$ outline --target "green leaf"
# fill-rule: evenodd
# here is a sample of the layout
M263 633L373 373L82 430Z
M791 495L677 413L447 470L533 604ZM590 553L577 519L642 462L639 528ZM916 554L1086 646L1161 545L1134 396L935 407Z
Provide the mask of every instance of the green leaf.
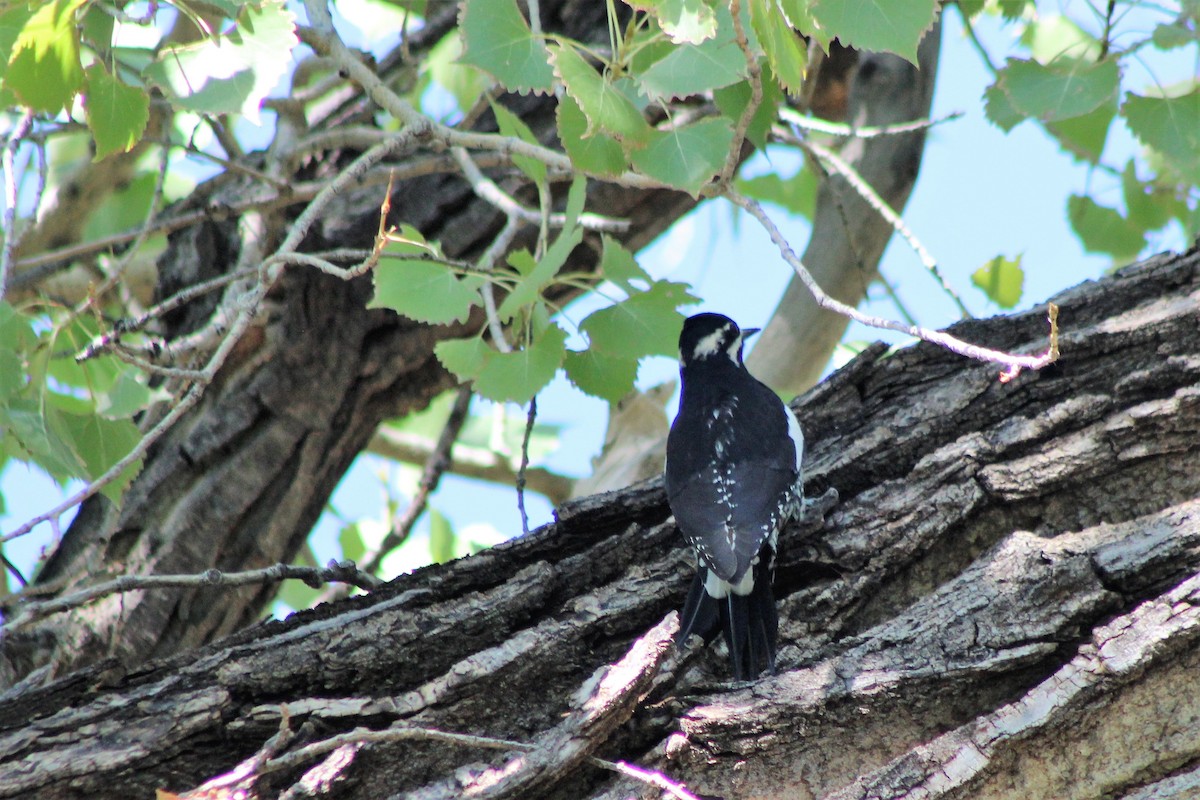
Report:
M73 448L84 465L84 476L91 480L95 480L130 452L141 438L136 425L131 420L110 420L97 415L82 415L63 413L58 418L69 435ZM111 500L118 501L125 489L141 469L140 459L125 470L114 480L104 486L100 491Z
M583 235L582 229L575 227L563 230L541 260L534 265L533 269L522 275L514 288L497 309L497 316L504 322L508 322L525 306L538 301L543 290L551 283L573 249L582 241Z
M823 28L811 11L815 0L779 0L784 13L794 26L803 36L807 36L817 43L824 52L828 53L833 37L829 32Z
M1151 39L1154 46L1161 50L1168 50L1186 46L1196 41L1196 33L1186 27L1181 19L1169 24L1158 24L1152 33Z
M445 563L457 557L457 538L450 522L444 515L435 509L429 508L430 529L429 536L429 545L431 562L437 564Z
M609 134L629 148L645 146L654 132L635 105L609 80L591 67L573 47L553 44L549 49L555 70L569 93L579 105L588 121L584 136L590 136L598 132Z
M620 302L592 313L581 322L580 329L587 335L591 347L612 355L622 355L629 360L651 355L676 356L683 316L676 310L680 306L698 302L697 298L690 294L686 284L660 281L653 284L648 291L635 293Z
M366 546L361 532L360 523L356 521L342 527L338 535L338 541L343 559L348 559L360 564L366 552Z
M63 413L57 409L40 404L36 399L22 397L12 399L3 410L7 419L2 429L6 440L6 450L22 460L34 462L57 481L63 483L71 478L84 476L85 470L82 461L59 430L62 426L55 423Z
M1006 93L1016 111L1050 122L1077 117L1095 110L1113 99L1117 93L1120 77L1119 68L1116 59L1107 59L1098 63L1063 58L1046 65L1031 61L1011 59L997 77L997 83Z
M633 286L633 281L641 281L647 286L653 283L653 279L637 262L633 254L614 238L607 234L602 235L603 250L598 270L602 277L618 286L630 295L643 289Z
M459 279L450 267L433 261L406 257L390 257L387 249L373 273L375 292L368 308L389 308L413 320L435 324L446 324L465 321L472 308L481 303L479 289L483 281L482 277L471 275Z
M55 114L68 107L85 80L80 60L80 46L76 12L87 0L53 0L43 4L29 17L15 41L4 79L6 87L12 90L26 105L35 110ZM17 18L6 13L5 19L12 22Z
M1194 184L1200 183L1200 88L1180 97L1151 98L1130 94L1121 109L1129 128L1142 143L1161 154L1170 168L1188 182Z
M1047 124L1047 129L1058 141L1062 148L1077 158L1089 163L1098 163L1105 146L1112 121L1117 110L1115 97L1093 111L1077 117Z
M1099 205L1089 197L1071 194L1067 203L1068 218L1087 251L1111 254L1115 261L1129 260L1135 257L1145 245L1144 233L1113 209Z
M738 179L735 184L741 192L756 199L776 204L792 213L811 220L814 213L818 183L813 170L803 168L786 180L774 171L750 179Z
M233 30L193 43L163 48L156 62L145 70L146 79L161 88L169 101L176 107L200 113L239 113L257 125L260 121L260 103L290 67L290 53L298 42L295 32L294 15L284 7L282 0L265 0L260 4L244 4Z
M704 185L722 168L733 137L733 127L725 118L710 118L667 131L655 131L648 146L633 153L631 162L644 174L696 196Z
M490 102L491 107L496 117L500 132L504 136L515 137L529 144L541 145L526 123L502 105L495 102ZM547 176L547 166L543 162L524 156L513 154L512 159L514 164L535 183L543 183Z
M465 43L461 62L476 66L490 73L509 90L520 92L549 93L553 88L553 72L550 67L546 45L533 35L515 0L464 0L459 26Z
M162 395L161 400L166 398L161 389L156 391L145 385L140 378L142 373L132 367L122 372L114 384L108 391L101 394L96 398L96 412L109 419L130 419L138 412L146 408L157 395Z
M559 100L557 115L559 137L573 165L583 172L600 177L614 177L623 173L627 165L624 152L619 142L606 134L599 132L587 135L588 121L579 105L571 95L565 93Z
M85 105L88 125L96 144L95 162L111 154L127 152L140 140L148 120L149 96L141 89L127 85L111 75L101 63L97 62L86 70Z
M478 336L467 339L446 340L435 344L435 354L444 367L454 374L464 383L473 380L481 373L494 351Z
M807 48L803 40L775 5L774 0L751 0L750 6L752 26L759 40L778 83L791 93L800 93L807 65Z
M1021 265L1022 256L1010 259L998 255L973 273L971 280L974 285L985 293L989 299L1002 308L1011 309L1019 303L1022 294L1024 273Z
M746 133L748 139L759 149L765 148L769 131L776 118L784 96L769 66L764 66L762 78L762 101L751 120ZM747 80L716 90L713 94L715 103L722 114L732 120L738 120L752 95L752 88Z
M656 19L662 29L673 42L680 43L698 44L716 35L717 27L717 20L711 5L703 0L625 0L634 8L646 11Z
M837 37L842 44L862 50L892 52L916 65L919 42L934 24L939 0L814 0L811 11L814 20L831 35Z
M745 78L747 67L745 57L735 40L731 17L727 12L728 25L721 28L719 35L696 45L682 45L675 48L665 57L653 64L642 73L638 82L644 93L653 101L671 100L699 94L729 85Z
M157 181L157 172L145 171L139 173L126 185L115 190L106 202L99 205L88 218L84 231L85 240L92 240L129 230L144 223L154 198L154 192Z
M639 359L623 354L611 354L592 347L582 352L567 351L564 365L566 374L571 383L584 392L612 403L616 403L633 389L638 371Z
M1135 161L1131 157L1122 173L1122 183L1123 197L1130 222L1144 230L1156 230L1166 225L1172 218L1186 214L1187 209L1186 204L1178 199L1172 191L1160 189L1138 178Z
M1027 115L1015 108L1009 96L998 83L994 83L984 91L985 109L985 114L990 121L1006 133L1010 131L1018 124L1026 119Z
M543 331L525 348L509 353L491 351L477 377L474 386L477 392L483 396L498 402L511 401L524 405L551 381L564 359L567 333L556 324L552 324Z

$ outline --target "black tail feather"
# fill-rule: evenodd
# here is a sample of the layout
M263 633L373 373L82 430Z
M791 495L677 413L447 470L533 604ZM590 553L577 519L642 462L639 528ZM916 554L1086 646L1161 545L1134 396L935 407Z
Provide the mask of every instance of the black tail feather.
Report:
M719 599L711 597L705 590L706 569L700 567L695 575L682 612L678 642L680 647L684 647L691 635L700 635L707 644L715 637L718 631L722 632L728 648L736 680L750 680L758 676L764 669L774 675L778 628L778 618L770 579L757 580L750 594L743 596L731 593L725 598Z

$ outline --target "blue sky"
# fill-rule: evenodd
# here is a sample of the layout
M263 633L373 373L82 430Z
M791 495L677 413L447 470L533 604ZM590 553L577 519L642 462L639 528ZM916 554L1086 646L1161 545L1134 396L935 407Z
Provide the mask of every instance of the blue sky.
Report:
M1027 121L1006 135L984 118L981 96L992 77L964 36L956 11L947 9L933 115L937 118L958 111L965 116L931 130L918 182L905 214L907 223L937 259L945 275L977 317L1000 313L970 282L970 274L993 257L1023 255L1026 278L1022 308L1038 303L1064 288L1102 275L1111 265L1108 258L1085 253L1065 218L1066 196L1100 186L1096 199L1115 205L1119 197L1107 195L1096 175L1064 154L1040 129ZM762 327L791 275L763 231L747 216L735 225L731 205L710 201L694 211L638 256L652 275L691 283L704 302L688 311L720 311L746 326ZM575 390L561 377L539 397L539 420L563 426L559 448L547 458L545 466L572 475L584 475L604 436L606 405ZM522 529L512 489L448 477L433 503L458 530L482 539L515 535ZM904 242L894 240L885 254L881 270L922 325L940 328L958 319L956 311ZM343 480L332 501L342 519L382 518L383 479L398 493L401 476L377 458L361 457ZM7 513L0 517L0 529L7 530L52 506L61 496L49 478L18 464L10 464L0 477ZM340 556L336 533L343 523L328 513L319 524L312 543L319 562ZM51 534L44 525L35 534L10 544L5 552L22 567L30 567ZM1138 148L1122 126L1112 126L1105 161L1120 167ZM650 359L642 365L638 385L645 387L675 376L677 367L670 359ZM993 60L1003 61L1012 33L985 19L979 32L990 47ZM807 222L788 219L782 209L768 208L797 251L802 252L808 237ZM1152 67L1161 83L1191 75L1195 65L1181 59ZM406 555L388 564L398 569L426 554L423 521ZM551 520L551 508L539 496L528 496L531 526ZM846 338L851 340L897 339L853 323ZM1147 250L1180 249L1184 243L1176 227ZM866 310L896 319L897 312L888 300L871 300ZM774 155L771 164L784 170L795 169L787 155ZM1138 89L1151 79L1134 74L1128 84ZM566 312L577 321L588 312L573 307ZM769 167L759 160L747 168L760 171Z

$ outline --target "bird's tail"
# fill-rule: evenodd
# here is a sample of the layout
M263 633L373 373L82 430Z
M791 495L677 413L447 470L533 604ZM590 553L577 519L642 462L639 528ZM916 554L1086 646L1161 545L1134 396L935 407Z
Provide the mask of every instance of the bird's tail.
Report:
M683 609L678 640L680 648L685 646L691 635L700 635L707 644L721 631L728 647L736 680L751 680L765 669L774 675L778 627L778 617L770 579L756 580L750 593L746 595L738 595L729 590L724 598L713 597L706 590L707 569L702 567L696 572Z

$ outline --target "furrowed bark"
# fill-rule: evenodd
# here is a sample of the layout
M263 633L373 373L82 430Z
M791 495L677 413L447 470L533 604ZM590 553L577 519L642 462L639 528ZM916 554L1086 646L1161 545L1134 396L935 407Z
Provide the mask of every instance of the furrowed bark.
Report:
M555 523L485 553L402 577L378 591L253 628L193 651L125 671L113 659L0 702L0 797L125 797L161 788L179 793L232 770L279 732L283 714L294 737L284 752L360 728L391 731L403 740L354 745L237 785L255 796L398 797L420 792L559 798L661 796L657 787L599 768L591 758L637 762L706 795L744 798L1187 797L1200 759L1196 717L1200 577L1200 251L1158 258L1059 295L1062 359L1051 368L1000 384L996 371L924 344L891 353L878 345L794 403L809 441L807 495L836 487L841 498L820 529L786 531L776 586L782 617L779 675L731 686L720 645L674 657L659 649L693 568L656 482L562 506ZM955 334L994 347L1034 351L1045 347L1045 311L955 325ZM518 742L509 751L420 739L424 728Z

